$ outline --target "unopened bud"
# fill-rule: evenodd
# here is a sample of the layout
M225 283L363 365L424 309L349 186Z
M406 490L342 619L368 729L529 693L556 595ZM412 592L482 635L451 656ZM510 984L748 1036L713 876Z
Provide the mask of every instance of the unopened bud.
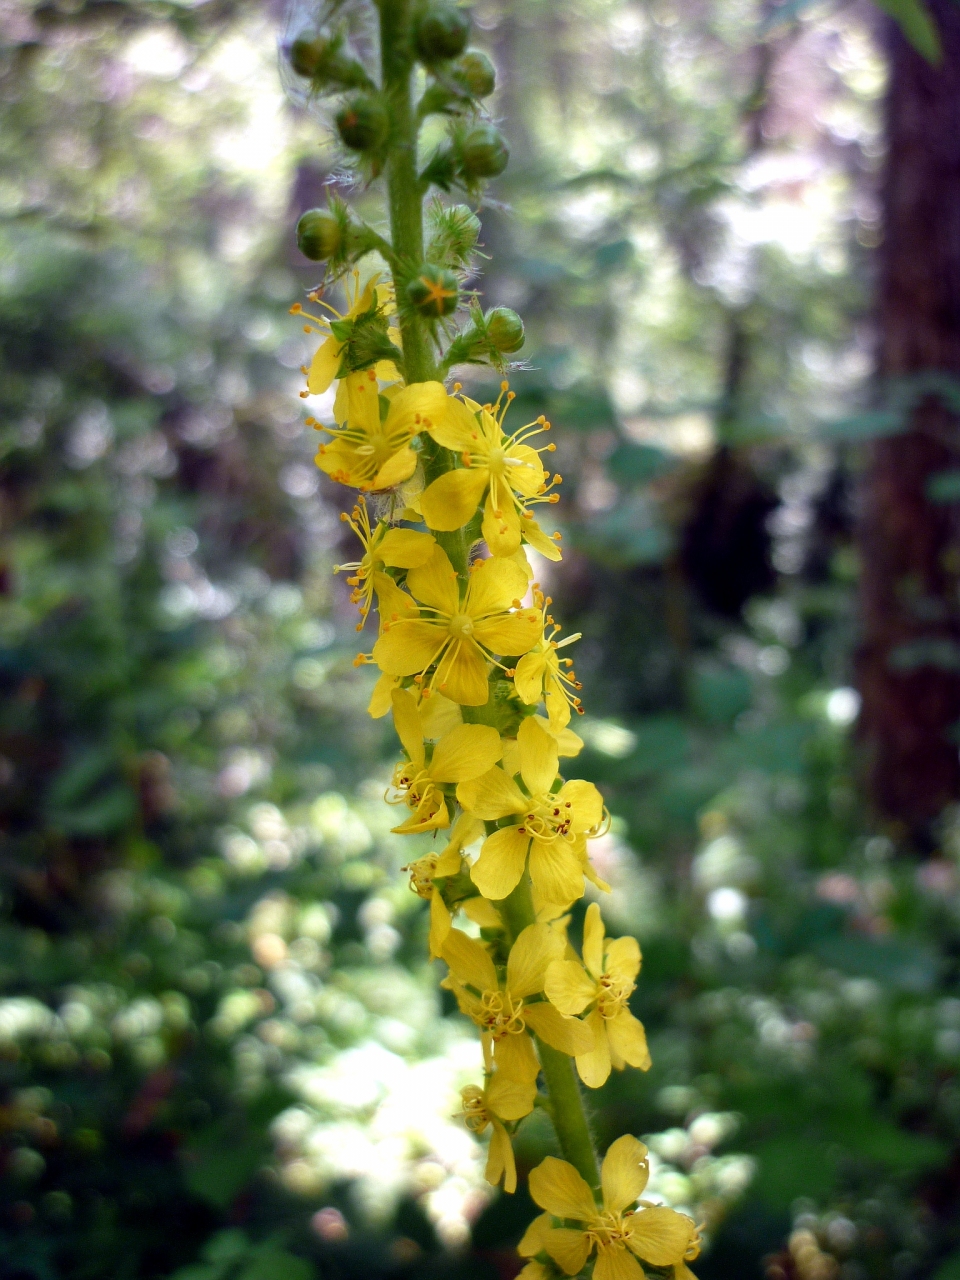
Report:
M461 174L469 180L493 178L501 174L507 166L509 159L509 150L501 133L493 125L483 124L470 130L462 139L459 149L459 167Z
M489 96L495 88L496 78L494 66L485 54L476 50L467 50L450 69L452 77L463 87L470 97L479 99Z
M485 320L487 336L492 346L501 353L508 354L516 352L523 346L525 338L523 321L516 312L507 307L500 306L492 309L485 315Z
M435 264L425 263L420 269L417 275L407 286L407 296L418 312L426 318L437 319L452 314L457 308L459 297L459 287L456 275L452 272Z
M361 152L378 150L386 139L389 128L389 116L385 107L379 99L370 95L357 95L342 108L336 117L338 131L344 144L353 150Z
M318 74L325 66L331 56L331 43L326 37L314 32L305 32L294 40L288 51L288 60L295 73L301 76L311 78Z
M301 254L313 261L324 261L336 255L343 245L343 230L337 218L327 210L313 209L305 212L297 222L297 241Z
M415 41L418 57L427 65L457 57L465 50L470 28L469 15L463 10L451 4L438 3L427 6L416 20Z

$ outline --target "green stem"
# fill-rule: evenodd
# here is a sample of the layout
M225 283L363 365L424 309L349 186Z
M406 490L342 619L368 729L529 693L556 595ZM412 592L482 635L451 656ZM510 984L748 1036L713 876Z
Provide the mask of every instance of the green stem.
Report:
M549 1101L548 1107L564 1158L575 1167L593 1189L599 1188L600 1180L595 1150L573 1061L569 1056L544 1043L539 1037L535 1037ZM523 929L535 921L529 877L526 873L511 894L499 904L501 915L513 942Z

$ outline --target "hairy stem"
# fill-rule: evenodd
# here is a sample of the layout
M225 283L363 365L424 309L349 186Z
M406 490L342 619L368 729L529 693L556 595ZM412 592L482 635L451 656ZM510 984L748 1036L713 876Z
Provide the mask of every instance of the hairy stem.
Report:
M564 1158L573 1165L593 1189L598 1189L600 1180L595 1150L573 1061L570 1057L546 1044L537 1036L536 1041L549 1102L548 1107ZM529 876L525 874L511 894L499 904L502 917L513 942L522 929L535 922Z

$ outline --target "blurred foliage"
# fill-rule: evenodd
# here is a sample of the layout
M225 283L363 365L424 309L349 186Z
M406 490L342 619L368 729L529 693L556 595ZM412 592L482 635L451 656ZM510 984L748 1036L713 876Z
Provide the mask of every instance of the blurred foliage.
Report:
M527 1196L491 1198L476 1143L452 1118L458 1085L473 1075L479 1049L424 967L424 905L406 890L383 796L393 746L363 715L369 678L352 667L354 616L331 565L344 554L333 489L320 485L297 394L307 347L285 309L315 278L293 249L292 224L337 168L306 107L285 106L274 65L275 18L251 4L18 3L4 4L0 304L2 440L0 1079L0 1275L19 1280L176 1277L180 1280L307 1280L312 1276L510 1276L510 1249L533 1211ZM646 957L635 1008L651 1032L653 1071L613 1079L592 1099L598 1135L650 1134L656 1195L694 1210L712 1239L698 1276L857 1280L960 1275L957 1156L960 1121L960 815L944 815L941 850L921 864L898 859L894 833L876 830L858 802L850 673L856 562L849 537L858 441L890 425L867 415L869 248L876 243L881 67L860 14L812 9L771 27L751 4L602 0L577 5L491 4L479 9L514 158L484 219L485 302L523 308L530 336L514 414L546 412L556 424L568 558L548 582L564 621L577 629L586 702L584 774L602 786L616 822L597 854L616 890L603 907L612 929L637 933ZM535 1165L554 1140L537 1114L523 1127L521 1164ZM946 474L931 499L954 501L957 477Z

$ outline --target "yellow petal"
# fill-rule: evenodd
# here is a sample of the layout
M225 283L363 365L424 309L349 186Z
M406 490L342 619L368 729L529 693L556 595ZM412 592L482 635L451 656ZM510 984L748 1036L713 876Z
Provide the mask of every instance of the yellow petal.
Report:
M618 1057L630 1065L646 1071L652 1066L643 1025L628 1009L622 1008L616 1016L607 1022L607 1029L612 1049Z
M372 574L373 585L377 598L377 606L380 617L381 631L384 625L396 619L403 618L416 617L420 614L415 603L409 595L401 589L390 575L377 571Z
M551 961L563 953L563 940L545 924L533 924L523 929L517 937L508 955L506 983L513 998L522 998L542 991L545 972Z
M517 1275L516 1280L552 1280L553 1273L543 1264L535 1260L531 1260L525 1265Z
M434 888L430 900L430 924L429 939L430 959L442 957L442 950L451 930L452 925L450 913L438 889Z
M484 832L483 824L469 814L462 813L454 825L448 844L441 854L434 872L435 876L447 876L459 874L463 848L482 836Z
M575 1276L582 1270L591 1250L591 1243L586 1233L566 1228L554 1228L547 1235L545 1241L545 1249L550 1256L563 1270L568 1276Z
M483 843L480 856L470 869L471 879L484 897L494 901L499 901L507 897L519 882L523 874L529 837L525 834L521 835L517 827L511 826L496 831Z
M556 1217L588 1222L598 1217L598 1211L589 1187L577 1170L568 1162L552 1157L547 1157L529 1174L529 1190L534 1202Z
M554 562L559 562L562 558L562 553L557 542L543 533L536 521L532 519L523 519L523 536L528 544L546 558Z
M558 839L550 845L545 845L538 841L534 842L530 851L530 875L539 892L546 901L558 903L569 903L583 895L583 873L577 857L562 840Z
M512 1145L504 1127L495 1117L492 1121L492 1132L488 1152L488 1158L484 1177L492 1185L497 1185L503 1177L504 1192L511 1194L515 1193L517 1182L516 1167Z
M431 535L411 530L394 528L387 531L376 547L377 557L387 566L410 569L421 565L431 556L436 541Z
M307 388L311 395L322 394L328 390L336 376L340 363L342 344L330 336L322 343L312 358L307 377Z
M482 498L488 482L488 471L482 468L448 471L431 483L421 495L421 511L428 527L441 531L450 531L458 529L467 524L473 516Z
M368 714L375 719L383 718L392 707L391 697L397 682L395 677L385 674L381 674L375 684L367 709Z
M521 1257L532 1257L544 1249L546 1234L553 1229L550 1214L545 1213L539 1215L530 1223L516 1249Z
M542 652L530 652L520 658L515 669L514 685L518 695L524 703L530 706L535 705L541 700L543 689L543 678L546 667L546 658Z
M495 929L499 930L503 928L503 922L493 902L489 901L478 894L461 902L460 906L466 916L481 928Z
M420 673L433 663L447 639L446 631L421 619L401 619L390 626L379 638L373 648L373 658L382 671L394 676L407 676Z
M612 940L607 944L606 970L619 984L628 985L634 982L639 972L641 961L640 949L636 939L630 936Z
M564 689L553 670L548 670L545 675L544 684L544 700L548 715L550 726L553 732L559 736L561 732L569 723L571 716L571 706L565 694ZM576 751L565 753L577 755L582 746L582 740L574 734L571 735L580 743L580 747Z
M446 616L453 616L460 611L457 576L445 552L439 546L435 546L429 558L421 565L410 570L407 576L407 588L418 600L437 609Z
M487 664L480 649L471 639L459 639L451 643L438 667L436 684L440 691L459 704L469 706L484 706L489 700Z
M683 1261L687 1248L696 1235L696 1228L691 1219L667 1207L655 1206L640 1211L628 1220L629 1239L630 1247L643 1260L654 1266L666 1266L675 1265Z
M595 903L588 905L584 923L582 954L585 967L595 979L599 979L604 971L603 947L605 931L599 906Z
M579 832L585 832L595 827L601 822L603 814L603 798L593 783L578 779L574 779L566 783L558 794L558 801L572 804L574 813L573 830Z
M537 643L542 633L542 620L540 612L534 609L524 609L496 619L477 621L474 628L474 635L477 641L492 653L504 656L516 656L524 654Z
M460 706L442 695L435 692L430 697L423 700L420 705L420 719L424 737L428 740L438 740L463 722Z
M564 726L559 728L550 721L550 728L557 740L558 752L561 757L575 757L582 751L584 742L574 731ZM565 703L567 711L569 717L569 706Z
M465 611L475 620L509 609L515 599L521 599L526 593L528 584L525 573L515 561L491 558L481 562L478 568L471 572L465 603Z
M538 796L548 792L556 779L558 766L558 755L556 741L531 716L521 722L517 735L520 754L520 769L522 778L531 795Z
M377 472L372 484L373 489L379 491L394 488L411 477L416 469L418 459L416 453L407 446L400 449L385 461Z
M584 1054L577 1055L576 1062L578 1073L584 1084L591 1088L600 1088L609 1077L611 1069L611 1059L607 1029L607 1023L597 1009L591 1012L586 1020L594 1035L593 1048Z
M400 390L392 400L384 427L385 433L389 435L404 433L411 436L423 430L429 431L435 422L442 420L447 414L448 397L445 389L441 383L434 381L412 384Z
M644 1272L636 1260L623 1245L616 1245L599 1251L593 1274L594 1280L644 1280Z
M528 1083L536 1080L539 1070L539 1063L536 1057L530 1036L524 1032L519 1034L509 1034L496 1041L494 1047L494 1056L498 1071L503 1072L504 1077L518 1083Z
M489 821L525 811L527 802L516 784L501 768L493 768L479 778L460 784L457 789L457 798L461 805L478 819Z
M379 397L377 382L372 370L367 370L349 375L344 380L346 386L346 420L352 429L362 431L368 438L382 435L380 422Z
M524 1016L527 1023L539 1037L552 1047L569 1056L574 1057L589 1052L594 1043L593 1033L587 1024L576 1019L563 1017L552 1004L545 1002L525 1006Z
M444 447L459 452L475 447L479 438L479 428L475 414L457 397L447 397L443 415L436 418L428 429L430 436Z
M479 992L496 991L498 987L494 965L488 953L481 943L469 937L460 930L451 929L442 950L442 957L449 967L452 974L458 982L471 986Z
M508 482L512 488L526 498L534 497L546 478L539 454L533 447L523 444L514 444L509 449L508 455L509 459L506 470Z
M425 757L421 724L416 699L410 691L402 689L395 689L392 696L394 726L410 760L417 770L422 768Z
M502 1119L511 1121L518 1120L530 1113L534 1108L537 1092L535 1082L516 1082L495 1073L486 1090L487 1106Z
M551 1003L565 1016L577 1016L593 1001L597 998L597 983L593 981L578 962L569 960L557 960L550 964L545 977L544 991Z
M503 739L503 757L501 765L504 771L510 778L514 778L520 770L519 748L515 738Z
M634 1206L647 1185L649 1174L647 1163L647 1147L632 1135L624 1135L611 1144L603 1160L601 1168L601 1182L605 1210L617 1213Z
M458 783L477 777L492 769L502 754L499 735L495 729L490 726L472 724L461 724L446 734L436 747L429 769L429 774L435 781L443 783Z
M481 531L493 558L512 557L521 547L521 522L511 495L498 494L499 487L491 478L491 487L485 503ZM494 502L500 504L495 508Z

